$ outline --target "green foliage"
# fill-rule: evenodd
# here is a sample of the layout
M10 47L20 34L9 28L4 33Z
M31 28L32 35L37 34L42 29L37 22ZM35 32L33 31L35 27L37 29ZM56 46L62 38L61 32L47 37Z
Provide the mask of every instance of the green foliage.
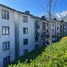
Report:
M39 50L34 50L27 55L25 56L23 56L19 58L15 61L13 61L15 62L7 67L67 67L67 37L65 37L61 39L60 42L58 42L46 47L46 49L43 45L43 47L38 49ZM30 63L27 62L26 59L30 59ZM19 60L19 61L18 62L18 60Z

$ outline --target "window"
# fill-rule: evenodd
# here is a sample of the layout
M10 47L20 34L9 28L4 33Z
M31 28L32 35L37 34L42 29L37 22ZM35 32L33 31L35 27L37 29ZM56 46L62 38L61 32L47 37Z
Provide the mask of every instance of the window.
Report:
M28 54L28 49L24 49L24 54Z
M28 17L27 16L23 16L23 22L27 23L28 21Z
M52 32L54 32L54 29L52 29Z
M37 44L36 46L35 44L35 49L38 49L39 48L39 44Z
M5 35L9 35L9 27L7 26L2 26L2 34Z
M27 39L23 39L23 44L26 45L28 44L28 39L26 38Z
M48 27L48 22L47 25Z
M8 56L3 59L3 64L5 65L10 63L10 56Z
M39 20L35 20L35 28L38 29L40 28L38 21Z
M38 41L38 36L35 36L35 41Z
M46 30L47 32L48 34L48 29Z
M4 52L5 50L9 50L10 48L10 42L8 40L7 42L3 42L3 48Z
M42 25L42 29L45 29L45 23L43 21Z
M60 27L57 27L57 31L59 28Z
M59 25L59 22L56 24Z
M49 41L47 41L46 44L49 45Z
M57 34L58 35L59 35L58 31Z
M2 10L2 19L6 19L9 20L9 12L5 10Z
M23 32L24 34L28 34L28 28L23 28Z
M52 25L54 28L54 23Z

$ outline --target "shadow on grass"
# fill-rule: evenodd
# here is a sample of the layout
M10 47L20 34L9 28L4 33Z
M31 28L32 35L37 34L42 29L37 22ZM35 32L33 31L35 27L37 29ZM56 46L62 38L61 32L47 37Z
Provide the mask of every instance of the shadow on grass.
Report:
M13 62L10 64L17 64L19 60L22 64L23 63L27 60L28 63L30 63L30 60L34 60L38 57L37 56L41 55L41 53L45 50L47 46L45 45L43 45L43 46L37 49L32 50L31 52L18 58Z

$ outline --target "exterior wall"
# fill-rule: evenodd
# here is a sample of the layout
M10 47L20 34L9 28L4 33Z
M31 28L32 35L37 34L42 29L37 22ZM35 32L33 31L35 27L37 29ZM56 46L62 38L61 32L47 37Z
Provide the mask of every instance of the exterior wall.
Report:
M8 57L6 56L10 56L10 61L13 61L15 58L15 33L14 26L14 22L13 17L14 19L13 11L1 6L0 7L0 67L3 65L3 58ZM9 20L2 19L1 14L2 9L9 11ZM2 46L3 44L1 43L6 41L10 41L10 50L3 51L2 47L4 46ZM10 33L9 35L2 35L2 26L9 26L10 30L9 29Z
M41 25L41 40L43 45L46 45L46 42L48 38L45 36L48 34L47 30L48 28L47 21L42 21L40 25Z
M40 36L41 46L44 45L45 45L45 25L44 27L45 24L46 23L41 21L40 24Z
M64 22L60 22L60 36L63 37L64 35Z
M67 23L65 21L64 24L64 36L67 36Z
M23 22L23 16L26 16L22 14L19 14L19 54L20 56L24 54L24 49L28 49L29 52L34 49L35 39L35 34L34 30L35 32L34 27L34 22L32 18L30 17L32 16L25 15L28 16L28 23ZM28 34L23 34L23 28L26 27L28 28ZM24 37L25 38L28 38L28 45L24 45L23 42Z
M14 12L14 16L15 28L15 57L17 58L19 55L19 13L15 11Z
M56 20L51 20L51 29L52 41L53 42L57 41L58 37L60 38L60 22ZM47 20L45 23L45 35L46 33L45 38L45 43L48 44L49 44L50 33L49 30L49 24ZM57 28L58 28L58 29L57 30ZM47 32L47 30L48 30L48 31ZM57 33L58 33L58 34L57 35Z
M35 29L34 27L35 33L34 37L38 37L38 40L37 41L35 40L34 39L35 43L34 47L36 48L37 45L37 48L41 46L41 29L40 31L41 27L40 23L41 23L40 19L35 18L37 19L35 19L34 17L34 23ZM37 25L35 24L38 23Z
M47 43L49 40L49 32L48 25L48 21L46 21L45 24L45 45L47 45Z
M52 32L52 41L56 42L55 41L58 39L58 35L60 39L60 22L55 20L53 20L52 25L52 30L55 30L53 31Z

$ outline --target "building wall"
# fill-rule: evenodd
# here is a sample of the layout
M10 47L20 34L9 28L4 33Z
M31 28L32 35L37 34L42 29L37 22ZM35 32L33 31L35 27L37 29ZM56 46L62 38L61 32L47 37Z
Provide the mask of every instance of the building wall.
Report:
M19 15L19 54L20 56L24 54L24 50L27 49L28 49L29 52L34 49L35 39L35 34L34 30L35 32L34 27L34 21L31 17L31 16L20 14ZM26 27L28 28L28 34L23 34L23 28ZM28 23L23 22L23 16L27 16L28 18ZM28 44L26 45L23 44L23 40L24 38L28 38Z
M13 17L14 19L13 11L1 6L0 7L0 67L3 65L3 58L8 57L6 56L10 56L10 61L13 61L15 58L15 34L14 25L14 21ZM2 19L1 13L2 11L2 9L9 11L9 20ZM9 26L10 30L10 34L8 35L2 35L2 26ZM6 41L10 41L10 50L3 51L2 46L3 48L3 44L2 43Z
M67 22L64 22L64 36L67 36Z
M15 57L17 58L19 55L19 13L15 11L14 12L14 16L15 28Z

